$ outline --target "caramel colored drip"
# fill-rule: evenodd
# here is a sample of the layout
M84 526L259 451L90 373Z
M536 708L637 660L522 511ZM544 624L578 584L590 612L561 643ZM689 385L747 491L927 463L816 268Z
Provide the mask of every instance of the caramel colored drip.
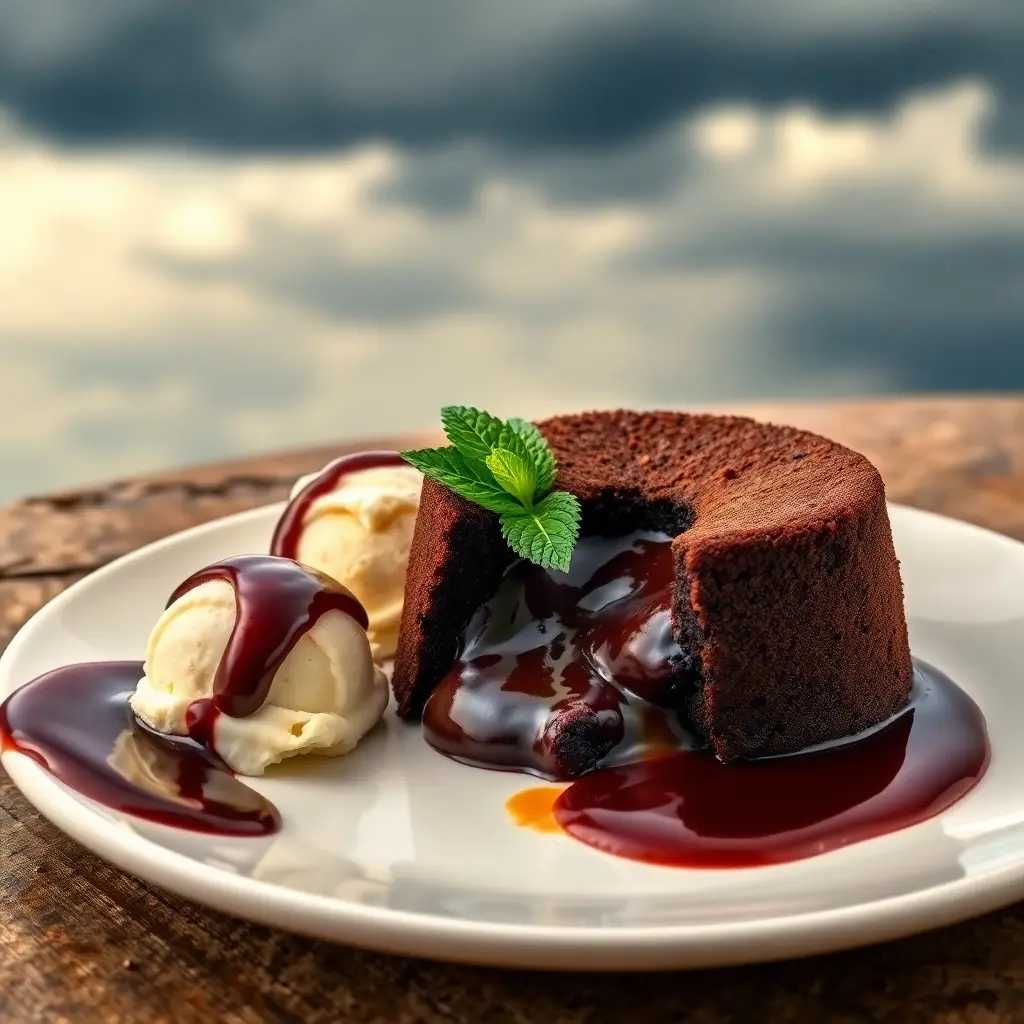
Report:
M554 815L554 805L565 787L550 785L532 787L515 793L506 802L505 807L507 812L515 825L542 833L559 833L564 831Z

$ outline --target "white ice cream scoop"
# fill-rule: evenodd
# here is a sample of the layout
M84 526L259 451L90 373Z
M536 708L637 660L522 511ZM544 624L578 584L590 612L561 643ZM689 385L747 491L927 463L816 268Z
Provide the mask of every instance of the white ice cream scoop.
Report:
M382 662L394 654L401 617L407 568L422 484L422 473L408 465L387 465L344 473L331 491L318 497L306 511L293 556L299 561L328 574L349 589L362 603L369 617L368 634L375 658ZM297 482L292 493L296 497L315 476L306 476Z
M278 668L263 705L247 718L218 714L213 724L213 747L220 758L239 774L258 775L269 765L294 755L312 752L328 755L347 754L381 718L388 702L388 683L384 674L373 662L367 636L360 624L344 612L333 608L323 613L295 644ZM187 735L186 713L194 701L213 696L216 672L236 620L235 592L228 581L216 579L201 583L174 601L162 614L148 640L144 672L130 703L137 717L162 734Z

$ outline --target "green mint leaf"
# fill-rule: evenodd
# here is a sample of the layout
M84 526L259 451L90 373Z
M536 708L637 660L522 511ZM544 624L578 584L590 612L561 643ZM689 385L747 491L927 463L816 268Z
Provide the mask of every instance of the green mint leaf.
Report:
M486 459L486 465L499 485L507 492L515 497L528 509L532 506L537 487L537 475L531 460L514 451L504 448L495 448Z
M570 492L558 491L550 494L531 510L521 509L517 512L501 513L500 522L503 535L509 545L517 554L545 568L554 568L564 572L568 571L572 553L579 533L580 506L578 501Z
M535 438L526 430L531 426L520 420L505 422L485 412L472 407L448 406L442 409L442 423L448 440L467 458L485 462L494 449L506 449L534 466L538 483L533 493L526 499L527 503L549 491L554 480L554 459L542 435L534 427ZM549 482L540 487L541 477Z
M522 507L497 481L484 463L467 457L454 447L412 450L401 453L402 458L429 477L437 481L468 500L498 514L517 514L523 511Z
M448 406L441 410L442 424L446 435L451 443L467 458L484 461L495 447L498 447L505 424L499 419L472 407Z
M513 430L510 425L504 424L500 433L496 448L506 450L513 453L525 462L533 467L534 475L536 477L537 469L533 455L523 438ZM539 497L543 494L536 493L530 497Z
M555 457L546 439L541 432L534 424L517 418L507 420L509 428L520 438L530 454L537 474L537 496L545 494L554 486L557 468Z
M564 491L550 493L557 476L556 458L538 427L521 419L502 420L474 407L448 406L442 409L442 424L452 447L402 452L403 458L428 476L467 499L499 515L502 532L513 551L543 567L567 571L579 532L580 506L574 495Z

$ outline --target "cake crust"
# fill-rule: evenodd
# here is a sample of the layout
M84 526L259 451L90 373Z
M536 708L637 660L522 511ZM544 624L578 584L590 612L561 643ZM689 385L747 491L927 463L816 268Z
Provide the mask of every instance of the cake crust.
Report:
M658 529L672 535L676 577L672 631L690 662L691 686L684 711L723 759L779 754L858 732L896 713L910 695L912 672L901 584L880 475L865 457L817 435L739 417L620 410L558 417L538 423L559 461L557 487L575 493L582 503L582 535L615 535L637 529ZM393 683L399 715L416 719L430 693L458 657L461 635L474 611L494 592L506 567L516 558L502 539L496 517L427 478L413 540Z

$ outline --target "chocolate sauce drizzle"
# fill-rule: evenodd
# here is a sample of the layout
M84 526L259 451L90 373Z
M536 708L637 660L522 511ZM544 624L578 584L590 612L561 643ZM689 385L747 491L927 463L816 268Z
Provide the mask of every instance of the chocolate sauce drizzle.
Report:
M389 466L408 466L397 451L367 451L342 456L334 460L304 486L289 502L275 528L270 547L271 554L292 559L297 558L298 547L306 515L315 502L321 497L332 492L345 476L358 471Z
M369 617L360 602L345 588L325 574L289 559L260 555L245 555L222 561L199 570L180 585L169 598L168 607L197 586L220 579L232 585L236 606L234 625L216 672L212 696L193 702L187 713L188 734L198 742L210 744L217 715L221 714L241 719L255 713L265 702L276 673L299 639L330 609L346 613L366 629Z
M0 744L26 754L70 787L110 807L152 821L200 831L230 835L263 835L278 830L281 819L268 801L236 779L216 755L212 741L217 716L248 717L265 703L276 673L299 639L329 610L343 611L366 629L368 616L356 597L327 575L291 560L262 554L227 559L198 571L181 584L170 597L167 606L206 581L223 580L232 586L237 609L234 624L216 673L212 696L192 702L186 713L187 738L154 733L132 715L129 699L144 671L142 662L101 662L67 666L33 680L12 694L0 708Z

